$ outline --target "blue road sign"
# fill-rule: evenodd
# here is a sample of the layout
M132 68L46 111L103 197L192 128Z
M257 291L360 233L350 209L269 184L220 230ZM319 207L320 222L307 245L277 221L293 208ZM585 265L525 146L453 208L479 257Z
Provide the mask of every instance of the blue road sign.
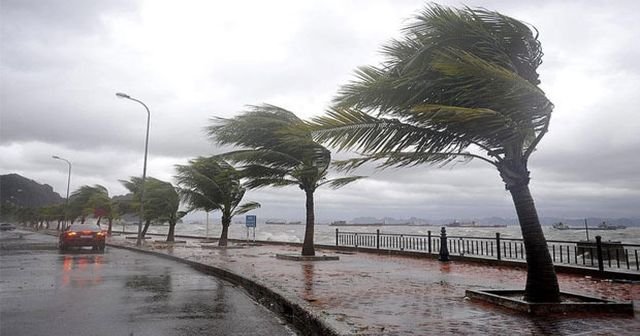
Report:
M256 215L246 215L246 221L245 219L246 227L256 227L257 219Z

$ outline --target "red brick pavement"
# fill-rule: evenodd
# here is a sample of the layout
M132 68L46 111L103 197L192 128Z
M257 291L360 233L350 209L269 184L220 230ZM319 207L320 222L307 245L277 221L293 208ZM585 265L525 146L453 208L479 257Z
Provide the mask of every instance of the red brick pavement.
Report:
M575 314L546 317L535 317L465 299L465 289L496 288L524 288L526 272L520 269L457 262L441 263L436 260L365 253L338 254L334 251L317 250L317 254L340 255L340 261L324 261L304 262L275 259L275 253L299 253L301 248L282 245L247 246L240 248L202 249L197 241L189 240L188 244L165 247L147 242L145 248L225 269L248 278L256 280L321 315L335 328L347 334L360 335L619 335L640 335L640 284L625 283L597 280L582 276L559 274L560 287L563 291L625 301L633 300L636 311L635 317L608 315ZM121 238L114 237L112 243L132 245Z

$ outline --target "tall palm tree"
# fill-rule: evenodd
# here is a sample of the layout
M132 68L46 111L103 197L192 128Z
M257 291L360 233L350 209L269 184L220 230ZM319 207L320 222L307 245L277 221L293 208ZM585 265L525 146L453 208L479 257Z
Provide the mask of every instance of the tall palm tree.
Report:
M430 4L403 30L404 38L392 41L383 47L385 62L380 66L361 67L357 71L357 79L342 87L327 115L314 120L318 140L341 149L354 149L363 153L362 157L342 162L342 168L351 169L371 161L377 161L380 167L398 167L425 164L445 165L459 159L477 159L496 167L512 197L518 216L526 249L528 272L525 298L532 302L559 302L559 290L557 278L529 188L528 159L547 131L553 106L539 87L537 68L541 63L542 52L540 43L530 27L517 20L499 13L482 9L454 9Z
M234 216L243 214L260 207L258 202L249 202L240 205L246 191L240 181L241 173L228 163L216 157L199 157L189 161L189 165L176 165L177 174L175 178L180 188L179 193L184 201L189 204L188 212L196 210L203 210L207 212L220 210L222 214L221 220L222 230L218 245L227 247L228 237L228 229Z
M328 180L327 176L331 158L331 152L313 140L303 121L290 111L273 105L264 104L257 106L250 106L248 110L231 119L217 118L212 120L212 124L207 129L209 136L219 144L232 144L242 149L223 154L222 156L233 162L243 163L243 175L248 179L247 186L249 188L297 186L306 193L306 225L302 252L303 256L315 256L314 241L314 193L318 187L325 185L334 188L341 187L362 177L354 176Z

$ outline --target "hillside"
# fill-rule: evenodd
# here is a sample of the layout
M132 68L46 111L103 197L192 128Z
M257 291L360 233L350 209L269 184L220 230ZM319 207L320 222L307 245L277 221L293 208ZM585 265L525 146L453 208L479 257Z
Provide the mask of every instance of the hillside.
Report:
M54 192L52 186L45 184L41 184L33 180L29 179L17 174L8 174L6 175L0 175L0 204L10 203L19 207L40 207L55 204L63 203L64 199L58 193Z

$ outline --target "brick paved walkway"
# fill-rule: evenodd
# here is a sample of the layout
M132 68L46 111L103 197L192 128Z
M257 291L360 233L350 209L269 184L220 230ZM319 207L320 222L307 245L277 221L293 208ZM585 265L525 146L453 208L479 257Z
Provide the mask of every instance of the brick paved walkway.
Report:
M362 253L342 254L327 250L317 250L316 254L339 255L340 261L324 261L304 262L275 259L275 253L300 253L300 247L280 245L245 246L241 248L203 249L199 241L189 239L187 243L169 247L147 242L144 248L218 267L257 281L323 316L334 328L346 334L361 335L468 335L472 334L497 335L640 335L640 284L601 281L582 276L558 274L562 291L625 301L634 300L635 317L579 315L567 315L538 318L468 300L464 295L466 289L493 288L524 288L525 270L457 262L441 263L436 260ZM122 245L133 245L133 241L113 236L110 242Z

